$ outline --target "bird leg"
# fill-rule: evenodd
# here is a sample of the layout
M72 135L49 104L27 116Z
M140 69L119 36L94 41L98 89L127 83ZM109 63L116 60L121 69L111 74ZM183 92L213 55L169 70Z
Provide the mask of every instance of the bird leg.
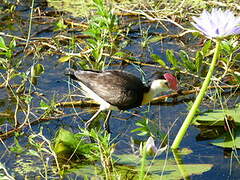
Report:
M88 128L92 122L99 114L102 110L100 109L91 117L92 118L88 120L85 124L85 128Z
M108 133L112 133L110 132L109 119L110 117L112 112L110 109L107 114L106 118L103 125L105 130L107 130Z

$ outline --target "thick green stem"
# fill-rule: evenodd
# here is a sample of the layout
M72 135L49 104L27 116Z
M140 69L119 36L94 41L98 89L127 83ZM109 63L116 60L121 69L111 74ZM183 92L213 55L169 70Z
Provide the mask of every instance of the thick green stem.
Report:
M222 41L218 40L217 40L214 54L209 70L205 79L203 83L199 93L193 105L180 129L171 147L173 149L177 149L182 140L182 139L185 134L187 130L187 129L191 123L197 110L201 103L204 96L207 91L208 87L209 84L215 67L219 53L220 43Z

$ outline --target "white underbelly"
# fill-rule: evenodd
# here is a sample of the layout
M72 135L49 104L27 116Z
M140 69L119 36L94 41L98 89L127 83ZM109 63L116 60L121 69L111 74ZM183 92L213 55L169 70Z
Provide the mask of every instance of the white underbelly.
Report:
M81 82L79 80L78 83L80 85L81 89L81 91L85 97L90 98L94 100L99 104L100 104L100 110L104 111L105 110L119 110L117 106L114 106L110 104L106 101L100 97L93 91Z

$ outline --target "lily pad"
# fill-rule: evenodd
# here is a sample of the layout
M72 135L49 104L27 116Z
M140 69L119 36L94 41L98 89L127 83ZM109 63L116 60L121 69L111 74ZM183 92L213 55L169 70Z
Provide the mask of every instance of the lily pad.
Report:
M221 147L226 148L240 148L240 129L239 127L233 131L231 135L229 132L224 133L224 134L220 137L216 139L211 141L211 144Z
M47 0L49 4L49 6L51 6L58 10L58 11L62 11L72 13L73 16L88 16L89 14L89 9L94 8L92 8L93 2L91 1L77 0L73 1L71 0L63 0L59 1L53 0Z
M176 164L175 160L173 159L163 160L159 160L155 159L157 160L146 160L145 170L148 174L145 179L179 179L193 175L201 174L211 169L213 165L211 164ZM123 155L118 155L116 156L118 159L117 163L121 165L127 165L125 166L120 166L125 168L125 172L124 177L130 177L133 179L138 179L137 175L139 170L140 162L140 157L137 156L132 154L125 154ZM123 172L120 174L123 175Z
M211 112L205 113L202 115L197 116L194 120L193 124L195 125L218 126L223 126L224 124L224 117L227 116L231 116L234 120L235 123L240 125L240 106L237 107L232 109L224 110L214 110Z
M211 144L221 147L226 148L240 148L240 127L238 127L240 124L240 107L239 105L235 107L236 108L225 110L214 110L211 112L205 113L196 117L194 122L193 123L194 125L209 126L213 127L218 126L218 127L225 126L222 129L223 132L219 133L217 139L211 140ZM227 119L227 125L225 120L225 119ZM217 133L217 128L216 131Z
M147 175L143 178L146 180L156 180L161 179L165 180L186 178L192 175L198 175L210 170L214 166L211 164L176 164L175 159L170 159L166 160L146 160L145 168L144 170ZM139 179L139 172L140 164L141 160L139 156L132 154L123 154L113 156L117 159L114 167L114 171L111 174L111 178L116 179L130 179L135 180ZM93 179L103 179L105 176L102 170L98 166L88 165L79 165L74 168L65 171L65 175L68 174L74 173L75 175Z

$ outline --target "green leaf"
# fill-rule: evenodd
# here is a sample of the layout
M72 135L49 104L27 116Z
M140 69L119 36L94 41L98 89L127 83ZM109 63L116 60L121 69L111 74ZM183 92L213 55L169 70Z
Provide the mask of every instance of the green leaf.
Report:
M145 127L146 125L146 123L144 122L136 122L135 125L138 126Z
M55 26L54 31L59 31L63 30L67 28L67 25L64 24L64 19L62 18L58 20L55 24L56 28Z
M174 54L173 50L171 50L167 49L166 52L167 60L172 64L174 68L177 68L178 64L178 61L174 55Z
M221 49L225 50L225 53L226 51L229 55L232 51L231 44L230 45L229 41L221 41Z
M238 82L236 83L240 84L240 73L236 72L233 74L233 75Z
M0 69L7 69L8 63L8 59L2 58L0 58Z
M21 146L16 137L14 139L15 144L12 148L11 146L10 149L11 151L16 153L19 154L23 152L24 150L25 149Z
M38 157L39 159L40 157L40 156L37 151L30 149L28 152L29 155Z
M211 112L205 113L201 115L198 115L194 120L193 124L196 125L208 125L215 126L224 125L224 118L226 115L231 116L234 120L236 124L240 124L240 106L237 107L232 109L224 110L214 110Z
M40 103L40 108L44 110L45 110L50 107L45 101L41 100Z
M10 42L9 45L10 48L15 48L16 46L16 42L14 37Z
M222 136L214 140L210 140L212 141L210 143L216 146L222 147L225 148L240 148L240 129L239 127L236 129L234 129L234 137L231 136L229 132L224 133Z
M122 51L118 51L120 52L116 52L114 55L114 56L123 57L128 57L130 55Z
M9 50L8 49L8 47L7 47L3 38L3 37L0 36L0 49L4 50L5 51Z
M155 43L161 41L164 37L160 35L159 36L155 36L151 38L148 40L150 44L151 43Z
M165 159L161 160L155 159L157 160L146 160L145 170L148 172L146 175L145 179L153 180L164 179L162 180L177 179L184 179L192 175L201 174L210 170L213 166L212 164L176 164L175 160L173 159L169 159L166 161ZM122 177L126 177L124 178L127 179L131 177L131 179L135 179L137 178L138 174L135 172L139 169L141 158L135 155L131 154L125 154L121 155L116 155L117 160L118 159L117 163L123 165L117 168L124 168L124 171L121 172Z
M131 133L138 132L139 131L146 130L143 128L137 128L132 130L131 129Z
M186 67L186 69L192 72L196 71L195 64L194 65L193 61L190 60L188 55L185 51L181 50L180 49L179 55L183 63L182 65L185 67Z
M209 54L212 43L212 41L211 40L207 40L209 41L205 42L203 47L202 50L201 50L205 58L208 54Z
M72 56L64 56L58 59L59 64L60 63L63 63L68 61L71 60Z
M44 66L41 64L35 64L34 67L35 75L37 76L41 75L44 71Z
M161 66L166 67L166 62L165 64L164 60L161 59L160 56L159 56L156 54L151 54L151 56L154 62L156 62L161 65Z
M90 48L94 48L98 46L96 45L98 45L96 40L92 39L87 39L88 45L92 47Z
M136 135L143 136L144 136L148 134L148 132L144 131L139 133Z
M57 132L57 133L56 137L54 141L54 148L53 148L57 155L63 157L70 156L74 153L79 156L82 156L89 157L91 154L93 158L92 152L96 149L96 147L95 143L85 143L86 137L84 139L82 134L76 134L62 128Z
M35 85L37 84L37 77L39 77L44 71L44 66L41 64L35 64L35 65L31 67L31 83Z

